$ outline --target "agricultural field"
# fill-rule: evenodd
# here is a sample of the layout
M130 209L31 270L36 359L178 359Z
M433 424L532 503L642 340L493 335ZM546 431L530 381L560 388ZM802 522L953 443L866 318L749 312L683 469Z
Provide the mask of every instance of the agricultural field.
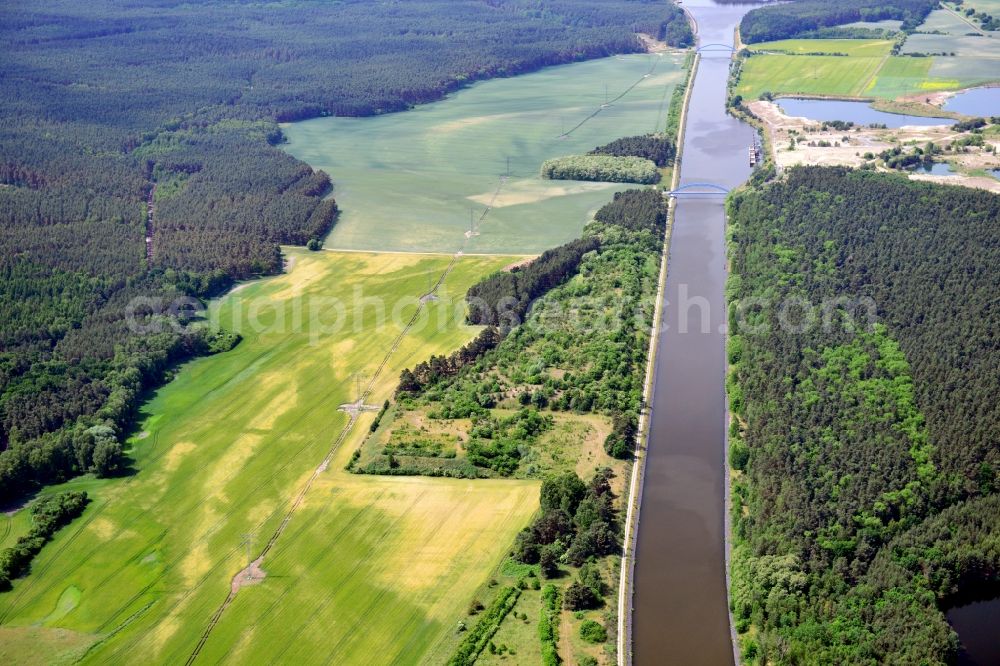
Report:
M962 58L935 58L930 69L931 80L957 81L960 85L956 87L970 87L984 83L1000 81L1000 59Z
M940 10L932 13L927 22L920 26L921 30L940 30L949 34L914 34L908 37L902 48L903 53L955 53L956 56L911 57L889 55L893 43L889 40L809 39L785 40L754 45L754 49L772 53L746 58L735 91L747 99L757 99L764 92L778 94L826 95L891 99L919 93L966 88L1000 79L1000 38L967 36L969 26L946 11ZM847 53L848 57L796 55L820 51Z
M248 284L214 304L210 316L244 335L234 351L188 363L144 408L140 432L130 440L133 474L119 479L80 478L54 490L85 489L93 499L82 517L60 532L35 560L32 574L0 598L0 661L7 663L57 663L83 657L85 662L183 662L189 657L232 588L234 576L278 534L261 567L266 575L245 581L203 644L200 659L246 663L331 663L363 663L372 652L413 664L452 636L457 618L454 599L469 599L500 562L518 530L525 526L538 506L538 482L526 480L411 479L350 475L342 468L375 416L365 412L342 438L350 418L337 407L356 398L355 372L364 373L371 403L388 398L402 368L433 354L449 352L474 336L476 329L460 324L465 290L483 275L512 262L510 257L462 257L408 332L403 330L429 283L444 273L451 257L390 254L315 252L284 248L292 264L288 274ZM321 635L331 653L309 650ZM386 323L379 324L379 302L385 303ZM375 369L397 343L381 374Z
M864 57L874 57L888 55L892 48L893 40L843 39L788 39L754 44L748 47L755 51L780 52L791 54L845 54L849 56Z
M976 30L976 22L970 22L952 12L945 9L937 9L929 14L923 23L917 27L918 33L943 33L949 35L962 35Z
M963 9L971 7L977 11L985 12L994 16L1000 15L1000 0L968 0L963 5ZM949 6L954 6L949 3Z
M0 513L0 550L13 546L17 542L18 538L28 533L31 527L31 520L30 511L17 511L15 512L6 512Z
M858 96L862 94L868 83L876 74L885 59L880 57L853 57L769 54L752 56L745 60L735 92L747 99L757 99L763 92L814 95Z
M964 60L971 58L995 59L1000 60L1000 38L992 38L974 35L913 34L907 38L901 50L905 54L913 53L942 54L947 55L935 57L935 60L945 60L949 57L958 57ZM1000 68L1000 62L993 61L994 72Z
M664 127L672 91L683 78L683 55L665 53L622 56L549 68L533 74L477 83L443 100L402 113L366 118L322 118L283 126L289 153L336 176L334 195L343 212L326 242L327 248L453 252L461 246L470 224L470 213L478 219L480 235L468 240L467 253L537 253L577 237L594 212L627 184L543 180L538 171L546 159L583 153L618 137L648 133ZM500 181L509 165L510 178Z

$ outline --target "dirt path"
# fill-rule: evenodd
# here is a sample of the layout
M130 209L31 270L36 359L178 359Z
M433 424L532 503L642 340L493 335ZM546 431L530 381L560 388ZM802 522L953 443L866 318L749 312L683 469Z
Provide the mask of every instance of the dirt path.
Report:
M572 632L572 624L570 621L571 614L567 611L560 611L560 615L558 650L560 661L568 666L573 666L577 663L570 639Z
M151 260L153 256L153 236L154 230L155 200L156 184L154 181L147 198L145 247L146 255L146 260Z
M871 75L865 81L858 91L858 94L863 95L873 84L879 73L890 57L890 54L886 54L882 59Z

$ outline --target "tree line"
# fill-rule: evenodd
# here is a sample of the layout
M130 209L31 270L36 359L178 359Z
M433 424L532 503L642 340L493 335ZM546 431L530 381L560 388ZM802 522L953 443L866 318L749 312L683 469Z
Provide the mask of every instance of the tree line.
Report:
M469 307L467 318L468 324L498 326L507 331L522 322L533 301L567 279L575 273L584 255L598 248L599 241L595 236L574 240L544 253L526 265L495 273L472 286L467 292L466 299Z
M778 6L766 6L753 9L742 18L740 26L740 37L747 44L786 39L823 29L860 21L901 20L903 31L915 29L939 3L935 0L846 0L832 4L821 0L797 0Z

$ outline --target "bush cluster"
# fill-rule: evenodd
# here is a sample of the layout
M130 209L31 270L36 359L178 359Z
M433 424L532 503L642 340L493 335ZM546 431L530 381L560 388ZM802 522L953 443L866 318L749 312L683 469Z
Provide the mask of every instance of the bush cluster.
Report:
M546 160L541 167L541 176L546 179L651 184L657 183L661 177L654 162L648 159L628 156L620 157L609 155L584 155L582 156L569 156Z
M9 590L11 586L10 581L23 575L27 572L33 558L52 537L58 529L82 513L88 502L87 492L70 491L40 499L34 503L30 509L33 525L27 534L19 537L15 545L4 550L0 555L0 591Z

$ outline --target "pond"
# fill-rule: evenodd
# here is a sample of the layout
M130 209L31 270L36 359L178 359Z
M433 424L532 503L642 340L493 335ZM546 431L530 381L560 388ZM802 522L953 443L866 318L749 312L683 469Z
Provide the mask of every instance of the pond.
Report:
M1000 598L976 602L951 609L947 613L947 619L959 636L962 646L958 664L962 666L994 666L1000 663L1000 610Z
M978 88L961 92L951 97L944 103L943 108L947 110L971 116L986 117L1000 114L1000 87L992 87L990 88Z
M934 163L930 165L918 167L917 172L927 173L929 174L942 176L959 175L959 173L953 170L950 164L946 163Z
M797 117L804 117L818 121L850 121L858 125L883 124L891 129L909 125L927 126L949 124L955 122L948 118L935 118L883 112L872 108L868 102L793 98L781 98L777 103L786 115Z

